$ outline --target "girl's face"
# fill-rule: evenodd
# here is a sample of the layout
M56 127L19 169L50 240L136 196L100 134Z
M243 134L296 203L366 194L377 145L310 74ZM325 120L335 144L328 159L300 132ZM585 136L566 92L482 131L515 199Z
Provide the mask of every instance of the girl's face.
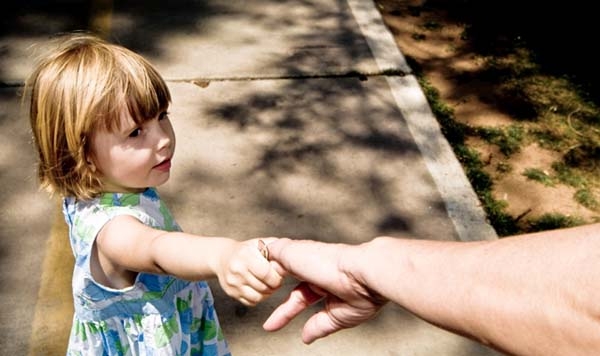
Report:
M170 175L171 162L175 147L175 135L166 111L161 112L155 117L139 125L135 124L127 110L123 110L120 119L120 127L113 131L99 130L92 135L92 161L100 176L103 183L103 191L110 192L139 192L149 187L159 186L167 181Z

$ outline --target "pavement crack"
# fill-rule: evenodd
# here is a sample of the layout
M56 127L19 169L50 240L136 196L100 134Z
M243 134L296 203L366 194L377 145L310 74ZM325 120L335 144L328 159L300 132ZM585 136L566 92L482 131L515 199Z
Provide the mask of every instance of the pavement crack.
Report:
M401 77L411 74L394 68L386 70L374 72L362 72L353 70L344 72L320 73L298 73L279 75L236 76L219 77L217 76L213 77L181 78L171 78L165 77L165 81L177 83L188 83L196 85L205 89L211 82L229 82L248 81L271 80L290 80L313 79L357 78L362 81L366 80L370 77ZM24 87L25 81L6 81L0 80L0 88L13 88Z
M247 81L270 80L288 80L311 79L325 79L348 78L357 78L362 81L366 80L370 77L384 77L389 76L400 77L410 74L403 71L395 69L386 70L377 72L366 72L352 71L333 73L317 73L313 74L307 73L303 73L279 75L242 76L220 77L209 77L187 78L178 79L170 78L164 79L169 82L184 83L188 83L196 85L203 88L207 87L212 82L226 82Z

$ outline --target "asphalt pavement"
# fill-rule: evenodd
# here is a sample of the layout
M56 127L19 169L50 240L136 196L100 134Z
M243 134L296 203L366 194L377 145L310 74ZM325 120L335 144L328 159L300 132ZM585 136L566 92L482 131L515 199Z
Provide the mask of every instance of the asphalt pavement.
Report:
M94 28L112 40L137 51L154 63L167 81L174 99L170 110L178 144L171 181L159 189L182 227L188 232L241 239L262 236L281 236L358 244L380 235L463 241L498 238L488 223L473 191L436 122L416 80L373 3L365 0L261 1L161 1L127 2L65 0L22 2L8 1L0 35L0 205L0 355L51 355L64 353L71 315L70 284L71 253L56 202L37 187L34 154L28 127L27 108L21 101L22 84L49 37L60 32ZM223 294L216 283L212 282L222 324L234 355L497 355L493 350L419 320L396 305L387 305L378 317L358 327L340 332L307 347L300 340L301 327L310 310L278 333L265 333L260 325L296 282L289 279L281 290L256 308L245 308Z

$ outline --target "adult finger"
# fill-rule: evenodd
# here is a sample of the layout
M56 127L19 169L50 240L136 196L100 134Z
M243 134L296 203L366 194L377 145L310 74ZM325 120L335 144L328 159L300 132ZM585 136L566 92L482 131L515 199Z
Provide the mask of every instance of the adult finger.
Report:
M310 317L305 324L303 328L302 335L302 339L305 344L310 344L316 340L327 336L342 329L342 327L333 322L329 313L327 310L323 309L318 312Z
M287 325L290 321L308 307L323 298L323 295L316 293L306 282L300 282L290 293L287 299L275 309L263 325L263 328L267 331L275 331L280 329Z
M322 286L335 284L335 279L338 275L338 259L345 246L337 244L330 244L309 240L294 240L282 238L268 245L270 260L278 262L288 273L295 276L300 280L304 280Z

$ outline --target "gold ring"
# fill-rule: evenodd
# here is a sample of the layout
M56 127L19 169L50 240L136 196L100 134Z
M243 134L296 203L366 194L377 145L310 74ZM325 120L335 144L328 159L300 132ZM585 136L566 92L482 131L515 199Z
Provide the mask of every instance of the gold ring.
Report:
M262 256L267 260L269 260L269 253L267 245L265 244L263 240L260 240L258 241L259 245L259 250Z

